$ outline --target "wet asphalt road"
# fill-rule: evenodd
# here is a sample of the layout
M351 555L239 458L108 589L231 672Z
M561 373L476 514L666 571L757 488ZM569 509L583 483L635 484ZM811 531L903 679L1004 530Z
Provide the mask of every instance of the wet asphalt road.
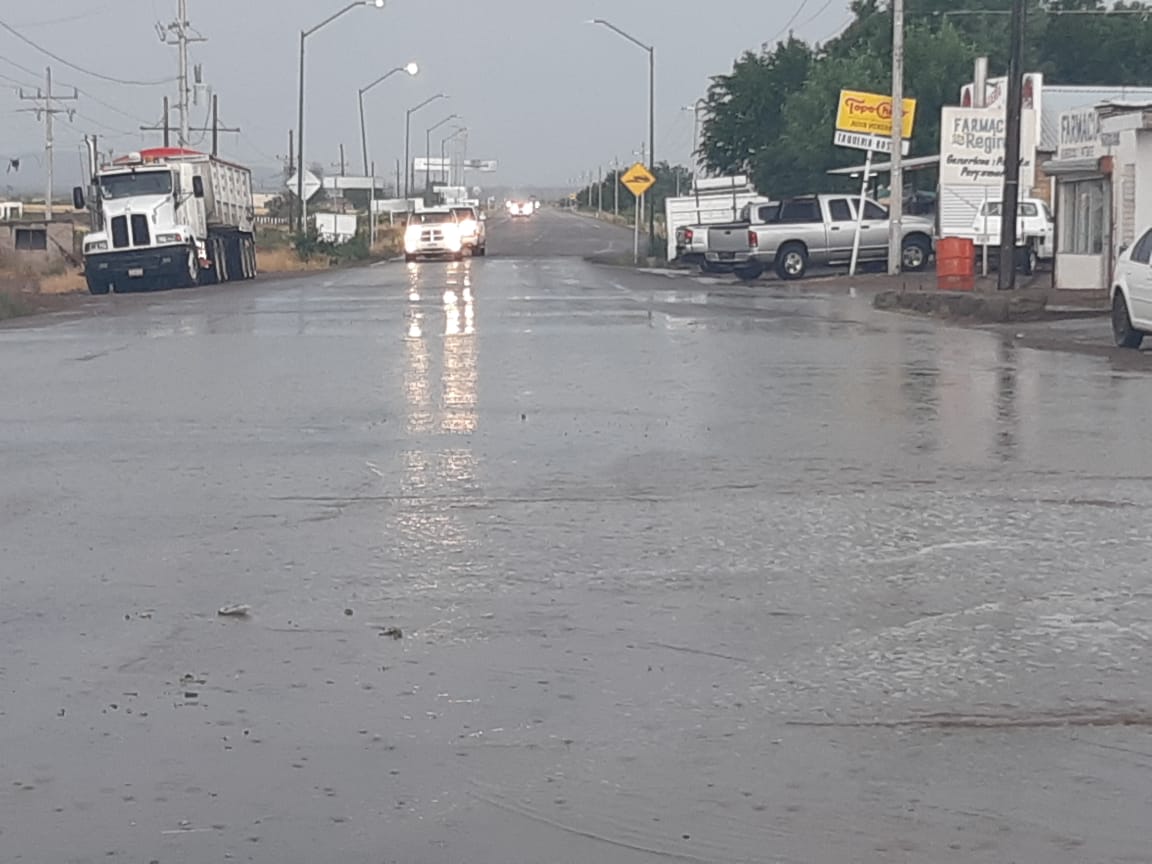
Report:
M1150 547L1152 378L1106 359L1020 349L1010 336L873 313L863 299L771 283L751 288L600 268L571 255L629 247L627 232L545 211L528 224L490 223L490 260L368 269L196 291L109 298L101 313L40 318L0 328L0 472L0 862L536 863L543 862L1132 862L1152 860L1152 713ZM249 619L219 618L218 608L249 603Z

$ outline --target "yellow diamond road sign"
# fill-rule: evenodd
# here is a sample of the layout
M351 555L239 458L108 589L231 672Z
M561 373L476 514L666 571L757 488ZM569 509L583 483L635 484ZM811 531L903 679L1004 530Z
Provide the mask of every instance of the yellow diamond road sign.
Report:
M656 179L652 174L643 164L638 162L621 176L620 180L637 198L646 193L655 183Z

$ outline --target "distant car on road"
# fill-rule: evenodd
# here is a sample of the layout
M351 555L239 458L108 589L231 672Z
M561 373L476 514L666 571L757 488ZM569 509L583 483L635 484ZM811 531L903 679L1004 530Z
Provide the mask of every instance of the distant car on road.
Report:
M448 258L459 260L463 257L465 248L463 234L458 218L451 208L421 211L411 214L405 233L405 259L410 262L430 258Z
M1146 335L1152 331L1152 229L1148 229L1132 246L1122 250L1116 262L1111 290L1112 327L1115 344L1119 347L1133 349L1140 347Z
M457 218L460 229L463 245L473 256L486 256L486 216L480 212L478 207L471 205L454 205L450 208Z
M537 204L529 200L517 201L513 200L508 202L508 210L510 215L514 218L524 218L532 216L538 208Z

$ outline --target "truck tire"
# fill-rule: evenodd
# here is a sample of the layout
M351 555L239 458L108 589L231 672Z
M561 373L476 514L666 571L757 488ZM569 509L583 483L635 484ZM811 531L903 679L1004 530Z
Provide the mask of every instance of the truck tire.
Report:
M94 279L91 277L86 277L87 287L90 294L99 296L106 295L111 291L111 283L104 280Z
M244 237L244 243L247 253L249 265L248 268L248 279L255 279L258 274L257 251L254 237Z
M901 272L920 272L926 269L929 263L931 255L931 241L927 238L920 235L912 235L904 239L901 252Z
M230 281L231 275L225 238L217 237L214 242L215 253L214 258L217 282L222 283Z
M1029 242L1023 252L1021 264L1022 272L1026 275L1030 276L1035 274L1038 268L1039 262L1039 256L1034 243Z
M777 252L775 263L776 274L783 280L797 280L803 278L808 268L808 252L804 245L798 242L785 243Z
M177 287L184 288L197 287L200 283L200 274L199 259L195 246L187 248L185 269L181 274Z

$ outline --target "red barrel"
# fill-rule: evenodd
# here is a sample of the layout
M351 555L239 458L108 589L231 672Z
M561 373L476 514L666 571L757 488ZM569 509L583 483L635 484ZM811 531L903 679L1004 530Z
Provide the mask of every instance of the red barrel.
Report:
M975 252L973 239L965 238L941 238L936 245L937 271L938 290L973 291L975 286Z

